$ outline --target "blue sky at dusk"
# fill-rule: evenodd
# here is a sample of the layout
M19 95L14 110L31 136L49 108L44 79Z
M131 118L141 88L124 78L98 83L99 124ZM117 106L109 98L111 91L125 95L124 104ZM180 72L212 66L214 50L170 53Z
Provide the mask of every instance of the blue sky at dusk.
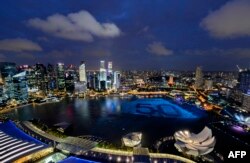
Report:
M29 0L9 0L7 1L0 1L0 61L11 61L20 64L32 64L39 62L44 64L62 62L66 64L79 64L81 60L85 60L87 65L87 69L96 69L99 65L99 60L113 61L114 67L118 69L164 69L187 70L194 70L196 66L201 66L206 70L236 70L235 64L244 67L249 67L250 63L250 0L244 0L137 0L104 0Z

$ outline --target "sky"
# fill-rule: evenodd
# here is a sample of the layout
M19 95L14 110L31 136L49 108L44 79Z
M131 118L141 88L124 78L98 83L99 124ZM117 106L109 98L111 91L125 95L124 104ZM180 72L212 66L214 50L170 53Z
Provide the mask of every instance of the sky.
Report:
M181 70L194 70L196 66L202 66L204 70L237 70L236 65L245 68L250 66L250 0L169 0L94 0L9 0L0 2L0 61L7 61L32 65L38 62L46 64L62 62L66 65L70 64L79 65L82 60L85 61L87 69L98 69L100 60L112 61L115 69L129 70L133 69L146 70L158 69Z

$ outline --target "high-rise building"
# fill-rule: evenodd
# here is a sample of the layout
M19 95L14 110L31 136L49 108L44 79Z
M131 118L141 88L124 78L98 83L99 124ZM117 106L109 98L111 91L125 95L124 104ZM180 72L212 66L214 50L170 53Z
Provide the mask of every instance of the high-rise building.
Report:
M74 79L73 75L69 73L66 73L65 78L65 87L67 92L69 92L73 93L74 89L75 82Z
M80 66L79 67L79 80L80 82L84 82L87 83L86 71L85 67L85 63L86 62L82 61Z
M2 78L4 82L4 96L5 96L10 99L12 99L14 96L13 78L13 77L17 72L16 64L11 62L0 62L0 69L2 76Z
M242 93L248 94L248 91L250 95L250 70L243 70L239 72L238 81L238 88L241 92L242 90Z
M104 90L106 89L107 79L107 72L105 66L105 61L100 61L100 74L99 78L100 84L99 85L99 89Z
M47 76L48 86L48 90L52 91L57 88L57 84L56 86L57 82L56 77L56 73L53 65L52 64L48 64L47 67Z
M108 62L108 76L109 76L113 73L112 69L113 65L112 67L112 62Z
M242 108L246 110L250 111L250 94L243 94L242 101Z
M26 71L24 71L22 72L17 74L13 76L13 80L14 92L14 97L16 100L23 101L27 101L28 97L28 88L26 76Z
M91 89L97 90L99 87L99 80L98 79L99 73L95 71L89 71L87 74L87 80L88 78L87 86L90 90Z
M10 76L12 77L13 76L17 73L16 64L11 62L0 62L0 71L2 72L2 76L4 80L6 78L4 77Z
M107 89L111 89L112 88L113 80L113 73L112 66L112 62L108 62L108 68L107 81L107 85L106 83Z
M203 75L202 68L201 67L197 67L196 69L195 78L195 88L200 89L203 87L203 83L204 83L203 79Z
M47 72L46 71L46 67L42 64L38 63L34 66L35 76L35 84L38 89L39 90L43 92L46 92L47 90L47 84L45 78Z
M65 73L64 64L62 63L58 63L56 67L57 81L57 89L60 90L64 90L65 88Z
M114 74L114 80L113 87L115 90L119 89L120 86L121 74L119 71L115 71Z

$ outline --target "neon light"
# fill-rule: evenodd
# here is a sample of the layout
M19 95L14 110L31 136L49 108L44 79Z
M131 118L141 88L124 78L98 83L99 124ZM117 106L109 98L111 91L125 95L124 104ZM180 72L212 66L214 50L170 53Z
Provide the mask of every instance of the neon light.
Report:
M14 155L7 158L8 159L3 160L3 162L8 162L8 161L21 155L29 152L37 149L43 147L43 145L39 146L38 146L27 150Z

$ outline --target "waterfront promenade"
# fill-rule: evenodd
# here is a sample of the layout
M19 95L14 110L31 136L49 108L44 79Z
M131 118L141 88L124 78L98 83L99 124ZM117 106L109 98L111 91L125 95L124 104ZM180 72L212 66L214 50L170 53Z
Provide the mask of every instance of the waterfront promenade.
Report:
M90 159L106 161L113 162L132 162L138 160L143 160L146 162L162 162L167 160L171 162L180 162L195 163L194 161L178 156L170 154L156 153L149 153L147 148L135 148L131 151L127 151L116 149L109 149L101 148L97 147L97 142L90 140L76 137L72 137L60 138L47 133L38 128L28 121L18 122L17 125L20 128L30 135L37 139L45 142L52 145L57 149L61 151L67 152L75 155L84 156Z

